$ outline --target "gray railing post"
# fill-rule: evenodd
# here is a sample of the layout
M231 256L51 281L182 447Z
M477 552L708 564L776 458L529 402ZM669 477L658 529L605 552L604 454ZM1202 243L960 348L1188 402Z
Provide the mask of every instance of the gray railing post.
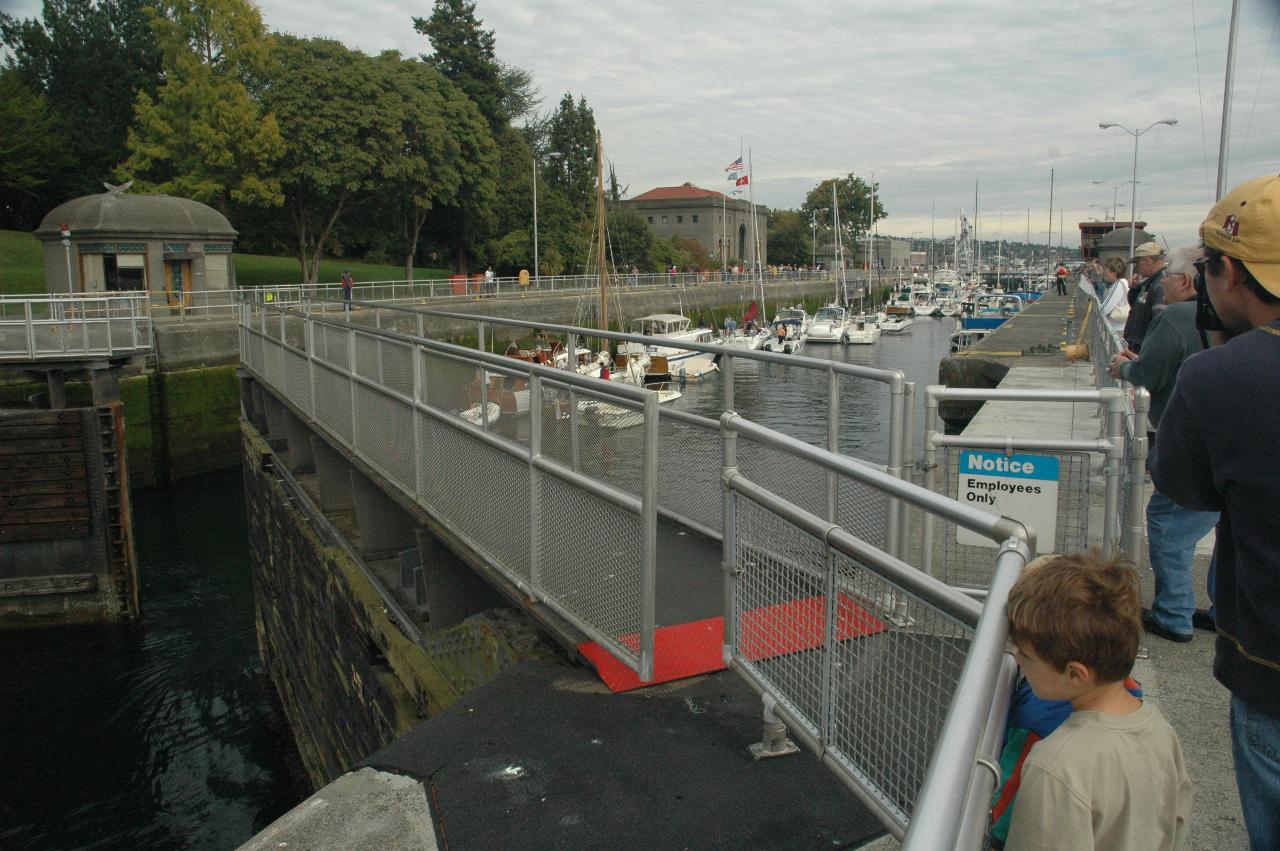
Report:
M734 369L735 359L729 349L730 347L726 345L720 364L723 396L723 410L728 411L735 411Z
M656 596L657 513L658 491L659 400L657 392L651 392L644 400L645 437L644 442L644 475L642 492L641 545L642 549L640 638L641 662L639 676L642 682L653 681L655 660Z
M904 386L903 406L904 410L904 443L902 459L903 469L902 479L909 481L913 481L913 467L915 459L914 429L915 419L914 411L915 387L914 382L906 382ZM894 554L905 559L908 554L907 549L908 534L910 528L911 506L903 502L899 518L898 540Z
M528 387L529 393L529 463L530 485L530 565L529 584L531 597L538 598L541 594L541 570L539 544L541 518L540 477L535 461L542 456L542 421L543 413L542 378L531 370Z
M728 482L738 474L737 459L737 435L722 418L720 429L721 444L722 528L722 560L724 609L723 614L724 630L722 656L724 663L729 664L733 658L736 642L736 605L735 600L737 575L736 558L736 495L728 486Z
M886 473L899 479L903 477L902 461L904 437L905 381L900 376L890 383L889 437L889 454ZM902 503L897 497L890 497L886 522L885 549L891 555L897 555L897 543L902 511Z
M577 334L573 333L567 334L566 353L566 360L564 368L571 371L576 370L577 362Z
M24 311L24 320L26 335L26 340L27 358L34 359L36 355L35 348L35 339L32 308L30 300L23 303Z
M840 419L840 382L838 374L833 367L828 369L827 430L827 450L837 455L840 451L839 441ZM834 471L828 470L826 474L827 519L834 523L838 522L838 495L839 477Z
M1006 605L1008 593L1031 555L1025 541L1010 538L999 552L993 579L941 731L921 790L912 812L928 816L910 819L902 845L908 851L930 851L954 848L965 814L966 792L975 767L981 739L988 722L987 710L1001 669L1008 632Z
M1124 420L1125 397L1121 391L1109 390L1105 401L1106 413L1106 429L1111 445L1107 452L1106 466L1104 471L1105 497L1102 549L1108 557L1114 554L1120 539L1120 524L1125 521L1120 516L1120 498L1122 481L1125 477L1126 439ZM1145 441L1145 435L1137 435L1135 422L1135 433L1131 439ZM1048 547L1052 549L1052 542L1046 542Z
M937 446L933 439L937 425L939 412L938 387L929 385L926 389L923 429L924 447L924 487L936 493L937 483ZM923 571L932 575L933 561L933 529L934 517L931 512L925 512L923 518L921 544L921 563Z
M477 324L477 350L482 352L486 350L485 337L486 339L486 323L480 320Z
M568 389L570 449L571 468L576 472L580 472L580 455L578 403L578 393L572 387Z
M307 359L310 408L309 413L313 422L317 421L315 358L315 325L312 317L309 313L304 315L304 338ZM248 310L248 304L244 309Z
M481 427L482 431L489 431L488 396L488 381L487 370L481 365L478 372L479 385L479 396Z
M1147 438L1147 427L1150 398L1149 392L1143 388L1137 388L1134 398L1134 448L1133 459L1130 469L1126 472L1129 479L1127 485L1130 489L1127 522L1129 529L1126 556L1131 563L1137 564L1141 554L1141 544L1144 532L1144 508L1143 499L1145 495L1144 482L1147 456L1149 449Z

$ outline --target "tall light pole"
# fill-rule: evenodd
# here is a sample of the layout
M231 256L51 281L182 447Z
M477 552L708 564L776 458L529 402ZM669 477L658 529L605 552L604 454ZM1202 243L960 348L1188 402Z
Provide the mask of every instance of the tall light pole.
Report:
M538 163L536 149L532 154L533 172L533 246L534 268L534 286L537 290L540 285L538 239L537 188L538 178ZM561 152L552 151L547 153L548 158L558 158L562 156Z
M1140 131L1136 131L1118 123L1106 122L1100 122L1099 128L1105 130L1114 127L1118 127L1134 137L1134 149L1131 203L1131 225L1129 258L1132 260L1135 244L1136 218L1136 192L1137 180L1138 144L1141 136L1158 125L1174 126L1179 121L1175 118L1155 121Z
M1108 181L1100 179L1096 179L1092 181L1092 185L1101 185L1113 188L1113 204L1110 206L1113 211L1113 216L1117 214L1118 208L1117 199L1118 189L1123 186L1130 183L1134 183L1137 181L1128 180L1117 183L1112 183Z

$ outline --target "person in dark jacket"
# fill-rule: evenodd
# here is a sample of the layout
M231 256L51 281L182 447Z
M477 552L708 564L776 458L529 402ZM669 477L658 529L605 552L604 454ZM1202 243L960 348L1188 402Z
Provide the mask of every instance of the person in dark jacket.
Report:
M1195 264L1201 256L1200 246L1187 246L1171 251L1169 266L1162 279L1165 306L1158 309L1146 335L1141 357L1126 349L1118 353L1107 366L1111 375L1147 389L1151 395L1149 442L1158 440L1158 425L1175 386L1178 371L1187 358L1204 348L1196 327ZM1155 592L1151 608L1142 612L1143 629L1168 640L1183 643L1192 641L1196 612L1192 577L1196 543L1211 531L1219 520L1217 511L1195 511L1181 507L1157 488L1151 495L1146 511L1150 563L1155 577ZM1207 611L1200 616L1208 621Z
M1214 605L1218 634L1213 673L1231 692L1230 724L1239 794L1252 849L1280 849L1280 517L1280 475L1276 475L1280 446L1280 245L1280 175L1246 181L1220 200L1201 225L1207 297L1232 339L1187 359L1161 420L1151 469L1156 488L1187 509L1221 512L1217 541Z
M1166 263L1164 250L1155 242L1146 242L1136 247L1130 262L1135 264L1134 274L1130 280L1130 289L1128 295L1130 310L1122 335L1127 347L1136 353L1140 352L1143 340L1153 317L1155 308L1163 303L1163 290L1161 283L1165 270Z

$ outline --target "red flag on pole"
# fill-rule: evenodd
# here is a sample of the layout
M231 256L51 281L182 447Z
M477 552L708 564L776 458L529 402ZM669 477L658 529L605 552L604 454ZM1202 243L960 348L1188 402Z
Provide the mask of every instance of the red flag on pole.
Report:
M749 183L749 175L743 175L736 180L735 185L740 186L745 185Z

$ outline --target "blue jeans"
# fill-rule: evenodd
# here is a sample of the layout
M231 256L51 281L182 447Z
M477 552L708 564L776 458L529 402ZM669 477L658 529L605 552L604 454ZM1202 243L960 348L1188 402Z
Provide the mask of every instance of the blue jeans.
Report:
M1192 580L1192 565L1196 543L1216 525L1219 517L1217 512L1194 511L1183 508L1158 491L1153 491L1146 512L1150 559L1155 576L1155 592L1152 608L1153 618L1163 627L1173 632L1188 635L1193 632L1192 619L1196 606Z
M1251 707L1238 697L1233 696L1230 705L1230 722L1236 778L1251 849L1261 851L1280 848L1280 719Z

